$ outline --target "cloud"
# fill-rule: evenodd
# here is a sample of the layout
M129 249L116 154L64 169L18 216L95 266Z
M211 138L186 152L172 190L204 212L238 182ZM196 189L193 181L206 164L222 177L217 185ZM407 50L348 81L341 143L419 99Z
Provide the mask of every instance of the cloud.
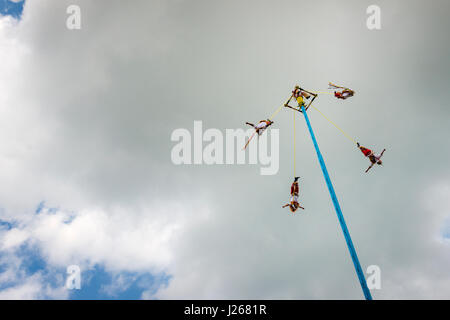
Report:
M28 235L25 231L18 229L13 229L5 233L2 239L2 243L1 250L7 250L18 246L23 243L28 239Z
M82 272L87 272L100 265L113 276L111 283L105 283L101 291L108 296L115 296L136 283L141 288L144 284L149 287L141 289L151 293L150 288L164 284L163 280L173 260L172 241L179 241L181 229L189 227L189 213L184 213L185 208L171 207L172 211L180 213L176 224L168 219L155 219L155 214L141 213L141 218L127 221L123 218L127 215L120 209L108 211L108 214L99 210L87 210L75 213L47 207L40 205L40 211L26 221L19 221L17 226L2 230L0 237L2 245L0 252L7 254L2 261L9 267L0 276L7 285L1 291L6 298L10 294L13 299L20 296L25 299L62 297L52 292L45 285L51 274L64 275L65 269L70 265L79 265ZM29 270L24 265L26 260L33 260L32 252L45 262L47 267ZM51 289L63 294L68 298L69 294L60 280L59 286ZM154 282L145 278L145 274L154 274ZM45 272L49 277L42 277L40 272ZM21 277L15 276L20 269ZM27 248L27 252L23 252L23 247ZM89 279L83 285L88 285ZM17 262L12 264L13 259Z
M68 293L66 289L62 286L56 287L52 287L47 284L47 279L43 279L39 274L34 274L34 275L26 277L19 281L17 285L9 287L0 291L0 299L5 300L25 300L48 299L67 299Z
M22 300L39 299L64 299L68 298L68 291L64 288L62 277L59 277L55 269L51 267L38 270L32 270L31 265L37 261L33 253L28 252L31 248L24 246L14 248L10 247L6 249L4 247L0 252L0 299ZM14 230L6 231L6 238L15 232ZM0 235L4 239L5 232L1 232Z

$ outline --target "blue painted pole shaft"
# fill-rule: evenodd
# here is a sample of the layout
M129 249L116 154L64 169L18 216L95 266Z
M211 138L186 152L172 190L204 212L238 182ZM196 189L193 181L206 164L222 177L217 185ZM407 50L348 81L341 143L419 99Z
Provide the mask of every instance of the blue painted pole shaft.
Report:
M366 300L373 300L369 289L367 285L365 277L363 272L355 249L350 235L345 222L342 212L329 175L323 158L321 153L312 128L304 106L302 104L301 108L304 116L316 151L328 189L330 193L340 224L342 230L358 277Z

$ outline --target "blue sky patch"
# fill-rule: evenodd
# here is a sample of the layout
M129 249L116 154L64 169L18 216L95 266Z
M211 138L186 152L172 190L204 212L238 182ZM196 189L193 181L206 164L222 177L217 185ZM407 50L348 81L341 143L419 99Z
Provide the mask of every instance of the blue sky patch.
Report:
M7 230L11 230L14 226L14 224L12 222L4 221L0 219L0 230L4 229Z
M89 270L81 270L81 289L75 289L69 290L69 299L76 300L110 300L114 299L127 300L134 300L141 299L144 291L150 292L150 296L156 293L159 288L167 286L171 277L164 274L156 275L145 272L109 272L101 265L97 265ZM35 274L39 274L43 280L45 285L55 288L65 286L65 282L67 277L66 268L60 267L56 268L49 265L36 247L29 244L23 244L15 253L17 257L21 259L21 265L17 271L22 275L19 278L12 281L5 281L0 284L0 291L19 284L24 278ZM8 269L7 254L0 251L0 275Z
M103 266L97 265L92 269L84 271L82 269L81 278L81 290L71 290L70 299L77 300L108 300L112 299L129 300L141 299L143 291L149 291L154 295L158 288L167 286L170 279L170 277L163 275L155 276L149 273L126 272L114 273L107 272Z
M144 292L147 292L146 297L151 298L161 288L167 287L172 277L164 273L153 274L149 272L112 271L108 269L102 264L97 264L89 269L81 269L81 289L68 289L68 298L76 300L104 300L113 299L130 300L141 299ZM44 285L54 289L65 287L65 282L68 277L66 267L62 266L55 266L48 263L47 259L38 246L31 241L26 241L12 251L0 251L0 276L4 273L12 270L16 276L10 280L5 280L0 283L0 291L19 285L28 278L37 275ZM46 206L45 201L41 201L34 209L34 213L38 215L43 214L55 214L59 209ZM0 219L0 231L7 232L13 228L17 227L15 221L6 221ZM73 214L64 222L70 224L76 214ZM14 264L11 257L16 257L20 264ZM42 298L47 299L53 297L47 297L44 291Z
M25 0L19 2L15 2L8 0L0 0L0 15L6 16L8 15L13 17L17 19L20 19L21 17Z
M445 239L450 239L450 217L448 217L444 222L443 228L442 230L442 234Z

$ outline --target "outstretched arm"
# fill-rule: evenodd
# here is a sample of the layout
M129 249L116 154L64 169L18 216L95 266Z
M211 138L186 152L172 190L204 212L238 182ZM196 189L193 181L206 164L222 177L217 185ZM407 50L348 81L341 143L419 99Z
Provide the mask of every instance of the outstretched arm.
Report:
M366 173L372 168L375 163L371 163L371 164L367 169L365 172Z
M338 88L343 89L347 89L347 88L340 86L337 85L330 82L329 83L329 87L332 87L329 89L340 89Z

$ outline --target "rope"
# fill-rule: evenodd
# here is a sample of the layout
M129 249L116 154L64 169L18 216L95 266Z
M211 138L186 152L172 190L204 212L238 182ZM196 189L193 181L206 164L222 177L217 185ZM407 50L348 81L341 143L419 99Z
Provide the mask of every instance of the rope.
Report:
M243 149L241 150L245 150L252 139L256 132L256 130L255 130L248 140Z
M333 95L334 93L327 92L317 91L312 93L319 94L328 94Z
M273 120L273 119L279 112L284 105L282 105L267 119L272 120Z
M342 129L340 127L327 117L319 110L315 107L311 105L311 107L312 107L317 111L327 120L332 124L348 139L356 144L357 144L357 141L349 135Z

